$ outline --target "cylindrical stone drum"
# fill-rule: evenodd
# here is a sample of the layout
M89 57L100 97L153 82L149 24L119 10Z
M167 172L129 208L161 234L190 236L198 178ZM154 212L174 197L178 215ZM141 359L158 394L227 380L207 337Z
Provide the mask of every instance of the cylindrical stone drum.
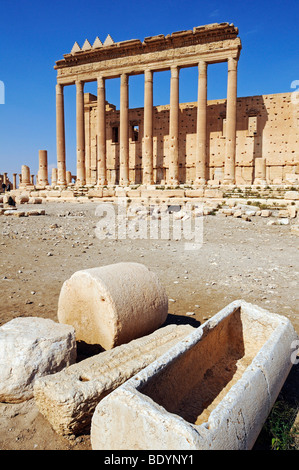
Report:
M83 341L88 344L96 344L107 350L152 332L165 322L168 312L168 297L156 274L152 272L145 266L138 263L123 262L115 264L75 272L63 285L60 293L58 305L58 319L60 323L72 325L76 332L76 340Z
M30 184L30 168L28 166L24 165L22 165L22 183L25 184Z

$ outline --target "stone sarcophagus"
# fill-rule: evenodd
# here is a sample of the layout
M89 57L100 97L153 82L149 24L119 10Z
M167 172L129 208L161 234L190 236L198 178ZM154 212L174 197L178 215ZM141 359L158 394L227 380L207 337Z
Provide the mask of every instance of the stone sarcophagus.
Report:
M93 416L91 430L92 449L118 450L240 450L251 449L271 409L292 366L292 344L298 338L288 319L242 301L233 302L179 342L165 354L111 393L100 402Z

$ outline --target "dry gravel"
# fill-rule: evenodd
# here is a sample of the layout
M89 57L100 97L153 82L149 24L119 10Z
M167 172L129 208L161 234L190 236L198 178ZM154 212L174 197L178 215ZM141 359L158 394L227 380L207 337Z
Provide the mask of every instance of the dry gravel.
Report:
M295 329L299 333L298 277L299 271L299 237L290 231L290 226L267 225L268 219L252 217L251 222L221 215L203 217L203 244L199 250L185 250L185 240L127 239L122 240L98 239L95 234L95 227L99 219L95 214L96 204L92 202L84 203L51 203L38 205L38 209L46 209L46 215L26 217L0 216L0 283L1 289L0 326L13 318L21 316L39 316L57 321L57 303L62 283L77 270L124 261L141 262L158 274L169 295L169 321L189 322L196 326L234 300L241 299L256 304L272 312L284 315L290 319ZM89 435L70 440L57 436L37 410L33 400L17 405L0 404L0 449L90 449ZM291 388L299 391L296 373L296 382ZM26 209L36 209L36 206L26 205Z

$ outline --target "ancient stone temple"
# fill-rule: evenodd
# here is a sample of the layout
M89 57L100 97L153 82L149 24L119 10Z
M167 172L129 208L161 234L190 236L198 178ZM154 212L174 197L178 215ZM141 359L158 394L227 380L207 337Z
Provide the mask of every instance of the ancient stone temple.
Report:
M115 43L109 35L103 44L98 37L92 45L86 40L82 48L76 43L70 53L56 63L57 76L56 97L57 125L57 184L62 187L67 186L64 109L64 86L76 85L77 186L94 185L103 186L107 184L125 186L132 184L176 186L180 184L191 184L195 186L207 184L266 184L299 183L298 130L298 112L289 93L237 98L237 71L242 42L238 36L238 30L233 24L223 23L196 27L191 30L175 32L170 35L160 35L139 40L131 40ZM227 96L220 100L207 101L207 65L227 61ZM179 100L180 69L192 66L198 68L197 102L181 104ZM165 106L153 106L153 84L155 74L170 69L170 104ZM144 74L144 108L128 109L130 75ZM107 80L120 76L120 110L106 101L105 89ZM84 82L97 81L97 96L84 92Z

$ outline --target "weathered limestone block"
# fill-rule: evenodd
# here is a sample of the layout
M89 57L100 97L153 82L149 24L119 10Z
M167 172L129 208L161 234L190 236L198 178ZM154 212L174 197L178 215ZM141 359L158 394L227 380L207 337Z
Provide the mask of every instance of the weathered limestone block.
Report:
M14 213L12 214L16 217L24 217L26 216L25 211L15 210L17 211L13 211Z
M237 204L236 209L246 212L247 211L252 211L256 212L258 210L257 207L251 205L241 204Z
M242 450L251 449L277 397L292 366L292 354L298 347L298 337L288 319L239 300L230 304L175 345L172 349L120 386L98 404L92 419L91 430L91 442L93 450Z
M297 206L291 205L287 207L288 212L288 216L291 218L296 218L298 210Z
M30 210L25 212L25 215L28 216L36 216L45 215L45 210L41 209L43 210Z
M234 218L238 218L242 217L243 212L240 210L238 209L233 212L233 216Z
M114 197L115 195L115 190L112 188L103 188L103 197Z
M76 434L90 427L92 415L96 406L102 398L124 382L156 359L184 337L195 329L189 325L168 325L147 336L134 340L129 343L101 353L91 357L71 366L56 374L40 378L35 382L34 393L36 403L40 411L49 421L56 432L63 435Z
M193 189L195 190L187 189L185 191L185 195L187 198L191 197L203 197L204 193L204 189L202 188L198 189Z
M44 375L48 375L59 371L65 367L74 363L76 359L76 345L74 328L70 326L60 324L48 319L33 317L17 317L0 327L0 401L14 403L25 401L33 397L33 386L36 379Z
M223 191L218 189L210 189L208 188L204 190L204 197L207 198L223 198Z
M270 217L272 215L272 211L265 209L266 210L262 210L260 215L262 216L260 217Z
M76 272L63 285L60 293L58 305L58 319L61 323L72 324L76 331L76 338L90 344L99 344L105 349L110 349L116 346L130 341L143 335L151 333L165 322L168 312L168 298L164 288L160 283L155 273L151 272L146 266L138 263L127 263L123 262L97 268L93 268Z
M126 195L127 197L132 198L137 198L141 197L141 190L133 189L129 189L131 190L127 190Z
M286 191L284 198L284 199L289 200L299 200L299 191L295 191L294 190L290 191Z
M29 202L29 197L30 196L26 195L21 194L21 195L15 197L15 200L16 204L24 204Z
M230 208L231 209L227 208L222 208L224 209L220 209L219 212L219 213L223 214L227 216L232 216L234 213L234 209Z
M6 216L11 216L15 214L16 211L17 210L12 208L8 210L4 210L3 214Z
M103 190L101 188L98 188L94 189L89 189L88 194L89 197L102 198L103 196Z
M46 197L51 198L60 198L61 196L61 191L57 190L51 190L49 191L45 191L46 195Z
M43 200L42 202L42 198L38 197L30 197L28 201L29 204L42 204Z
M280 211L279 209L278 216L284 218L290 217L289 216L289 211L286 209L281 209Z

